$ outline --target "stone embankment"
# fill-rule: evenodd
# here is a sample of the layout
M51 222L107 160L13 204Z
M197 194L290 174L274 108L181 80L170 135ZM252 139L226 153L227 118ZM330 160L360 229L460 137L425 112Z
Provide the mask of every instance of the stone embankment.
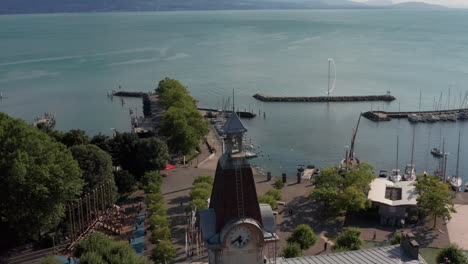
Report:
M113 96L130 97L142 97L146 94L148 93L144 92L135 92L123 91L119 91L117 92L113 92L112 94Z
M262 94L257 93L253 97L260 101L269 102L346 102L369 101L385 101L389 102L395 100L396 98L390 94L380 95L375 95L353 96L316 96L310 97L300 96L296 97L274 96L270 96Z

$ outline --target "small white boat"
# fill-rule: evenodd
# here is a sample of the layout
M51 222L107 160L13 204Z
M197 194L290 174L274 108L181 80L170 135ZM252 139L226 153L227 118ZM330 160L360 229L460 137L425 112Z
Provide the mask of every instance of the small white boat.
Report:
M462 179L455 175L454 175L450 177L449 178L448 180L453 190L457 192L461 191L461 187L463 182L462 183Z
M416 176L415 169L413 164L407 164L405 170L405 174L403 175L403 179L407 181L414 181L416 180Z
M409 122L415 123L420 121L420 119L418 115L414 114L410 114L409 116L408 114L408 118Z
M445 114L440 114L439 117L441 121L447 121L447 115Z
M457 115L453 113L449 113L447 116L447 120L450 121L456 121L457 119Z
M392 174L388 176L388 178L389 180L395 182L400 182L402 180L402 176L400 174L400 170L398 169L393 169L391 173Z

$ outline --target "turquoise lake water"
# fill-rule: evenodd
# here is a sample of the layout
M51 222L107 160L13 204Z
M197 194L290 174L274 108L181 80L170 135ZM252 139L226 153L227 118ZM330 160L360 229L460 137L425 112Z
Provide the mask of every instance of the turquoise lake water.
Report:
M121 85L125 90L146 91L154 89L158 81L166 76L177 79L186 85L202 107L218 108L222 100L236 90L236 103L239 108L265 112L267 116L245 121L251 140L264 154L252 162L277 174L284 172L293 177L298 164L313 164L323 167L337 164L344 154L360 112L379 109L395 111L418 110L420 90L422 94L422 109L431 109L443 91L442 105L456 108L468 87L468 11L458 10L430 11L376 10L297 10L292 11L236 11L62 14L0 16L0 91L7 97L0 102L0 110L29 122L46 111L56 113L58 129L82 128L92 135L99 132L111 134L111 127L124 132L130 128L128 108L141 107L141 101L126 99L123 107L119 100L109 101L105 93ZM390 170L396 166L396 135L400 135L400 170L409 162L412 126L405 120L375 123L362 118L357 139L356 154L361 160L374 164L376 172L381 169ZM419 173L425 170L432 172L436 165L428 150L440 143L440 130L446 139L449 156L449 172L455 172L458 130L466 127L468 122L442 122L434 124L416 124L415 166ZM335 59L337 75L335 95L385 94L388 90L399 100L389 103L260 103L251 96L258 92L273 95L324 95L328 78L328 58ZM468 136L463 132L461 159L461 175L468 181ZM452 95L448 103L449 86Z

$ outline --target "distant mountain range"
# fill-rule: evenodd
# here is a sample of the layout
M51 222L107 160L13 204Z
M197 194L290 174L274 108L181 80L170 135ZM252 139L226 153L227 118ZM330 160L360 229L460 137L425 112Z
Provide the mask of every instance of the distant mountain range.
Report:
M358 3L346 0L0 0L0 14L35 13L83 12L102 12L125 11L160 11L183 10L238 10L261 9L320 9L343 8L410 8L425 9L444 8L441 6L431 5L419 2L406 3L394 5L388 0L371 0L366 3Z

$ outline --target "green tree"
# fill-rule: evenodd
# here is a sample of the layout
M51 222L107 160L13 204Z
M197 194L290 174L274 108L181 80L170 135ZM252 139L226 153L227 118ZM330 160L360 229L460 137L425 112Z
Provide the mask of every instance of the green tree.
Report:
M372 166L365 163L360 163L355 166L346 172L342 172L338 167L334 167L323 169L321 175L317 176L314 183L316 187L312 190L309 196L312 199L316 201L323 202L328 213L338 214L348 212L355 212L371 207L371 201L367 198L367 194L370 188L370 184L375 178L372 172Z
M259 195L258 198L258 202L261 204L266 204L270 205L273 210L276 210L277 208L277 200L273 196L264 194L266 195Z
M209 190L201 188L193 188L189 193L190 196L192 200L196 199L207 200L211 195L211 190Z
M117 188L119 193L122 194L130 192L133 188L133 187L136 183L135 177L129 172L125 170L120 170L122 171L117 171L114 176Z
M156 244L163 240L170 240L171 238L171 232L169 228L170 227L164 226L163 227L159 227L152 229L152 234L150 238L151 242L151 243Z
M109 136L99 133L91 138L90 143L91 144L98 146L100 148L110 154L111 152L110 142L111 138Z
M64 144L69 147L73 146L78 145L88 144L89 140L89 137L87 136L85 131L77 129L73 129L63 135L62 142Z
M164 215L151 215L148 219L148 224L150 225L150 229L160 228L165 227L169 227L170 225L170 220Z
M177 252L170 240L162 240L155 249L153 249L151 256L151 260L152 260L156 263L164 263L164 264L172 262L175 259Z
M207 184L213 185L214 179L211 175L199 175L194 181L193 185L196 185L198 183L209 183Z
M451 214L456 212L454 205L453 199L454 195L450 188L448 184L440 182L436 177L431 176L427 176L418 182L415 187L420 193L419 197L417 198L418 210L424 214L433 216L434 220L433 228L435 228L437 224L437 218L441 218L445 220L451 219Z
M186 212L190 212L195 208L198 210L203 210L208 208L207 201L202 199L196 198L198 199L194 199L189 202L185 209Z
M397 232L390 240L391 245L396 245L401 243L402 238L402 234L401 232Z
M302 256L302 253L300 245L297 243L288 243L288 245L283 249L282 256L285 258L291 258L298 257Z
M295 243L299 244L301 249L305 250L309 248L316 243L317 237L309 225L305 224L301 224L295 228L287 240L290 243Z
M140 140L137 146L137 150L134 163L133 170L135 174L141 176L147 171L160 170L165 168L170 157L168 153L167 145L159 139L155 138L149 138Z
M146 172L143 177L142 176L141 182L144 187L146 193L152 193L159 192L162 184L162 175L155 171L150 171L152 172Z
M0 181L0 226L7 226L20 240L36 238L41 233L57 226L64 215L67 202L75 199L81 194L83 183L80 177L81 172L77 162L73 158L69 150L62 144L57 142L44 133L20 120L12 118L0 112L0 170L1 174Z
M150 264L145 258L138 256L131 246L122 242L116 242L100 233L94 233L88 238L79 242L76 246L74 256L80 259L80 264L99 264L101 263L106 264L110 263L115 264L125 264L129 263L142 264Z
M347 227L344 231L337 236L334 250L339 251L360 250L363 244L363 240L360 237L361 232L358 228L352 227Z
M135 175L133 170L136 154L137 156L137 146L139 142L139 139L137 135L132 133L121 133L117 132L113 138L109 142L113 164L121 166L123 169L128 170Z
M446 263L445 259L447 258L450 262L450 263L459 264L468 264L468 259L464 252L461 248L454 244L450 244L450 245L441 250L437 255L436 258L437 263Z
M281 190L279 190L275 188L272 188L268 190L265 194L265 195L269 195L273 197L277 200L278 200L278 201L282 199L282 195Z
M116 191L113 172L112 161L110 155L98 147L94 145L89 144L87 145L76 145L71 147L70 150L72 153L73 157L78 163L82 171L82 177L85 181L85 185L83 189L84 192L88 193L102 185L110 182L113 186Z

